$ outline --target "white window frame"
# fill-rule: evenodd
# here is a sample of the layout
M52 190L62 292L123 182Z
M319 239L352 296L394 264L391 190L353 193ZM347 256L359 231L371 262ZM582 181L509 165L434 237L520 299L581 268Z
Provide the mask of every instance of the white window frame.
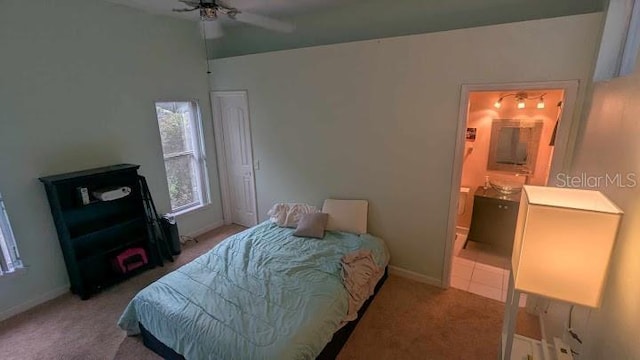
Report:
M637 0L633 0L632 7L630 11L629 29L628 29L622 56L620 68L620 75L623 76L631 75L634 71L636 67L639 49L640 49L640 36L638 33L640 30L640 2Z
M605 19L600 42L600 46L594 72L594 81L607 81L615 78L632 74L635 70L640 46L640 0L611 0L605 6L606 8L604 13Z
M15 242L15 237L11 227L2 196L0 193L0 276L10 274L24 267Z
M197 201L174 208L172 204L171 213L174 215L179 215L204 207L210 203L210 190L207 167L207 163L201 114L198 100L160 100L154 102L154 109L157 109L159 103L189 103L190 112L189 110L192 133L191 135L192 143L192 150L169 154L163 154L164 165L165 169L165 176L167 176L167 171L166 164L167 160L174 159L179 157L190 156L195 166L195 179L191 179L195 182ZM156 112L156 122L159 127L157 110Z

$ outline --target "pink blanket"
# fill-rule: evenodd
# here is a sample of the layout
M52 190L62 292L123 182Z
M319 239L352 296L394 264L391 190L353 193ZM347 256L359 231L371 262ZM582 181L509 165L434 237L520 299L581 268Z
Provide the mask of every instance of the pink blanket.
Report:
M374 259L370 250L358 250L344 255L341 260L342 266L342 274L343 282L349 295L349 307L347 316L344 321L345 322L356 320L358 311L366 300L374 293L375 287L384 274L384 268L378 267Z

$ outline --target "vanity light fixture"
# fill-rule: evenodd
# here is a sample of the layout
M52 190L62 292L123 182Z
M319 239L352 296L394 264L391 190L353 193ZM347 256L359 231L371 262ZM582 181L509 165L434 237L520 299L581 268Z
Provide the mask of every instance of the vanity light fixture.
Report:
M518 109L526 109L526 101L532 100L538 100L536 107L538 109L544 109L545 107L544 101L544 97L547 93L542 93L541 95L533 96L525 92L516 92L518 93L513 93L501 95L498 99L494 104L495 109L501 109L503 100L508 97L515 97Z

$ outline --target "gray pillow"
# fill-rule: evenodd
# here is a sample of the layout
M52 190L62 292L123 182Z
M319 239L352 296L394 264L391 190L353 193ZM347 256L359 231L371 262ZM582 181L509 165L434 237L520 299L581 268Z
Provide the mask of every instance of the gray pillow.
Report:
M316 238L323 239L325 230L328 220L328 214L324 213L309 213L303 215L300 219L297 226L296 230L293 234L294 236Z

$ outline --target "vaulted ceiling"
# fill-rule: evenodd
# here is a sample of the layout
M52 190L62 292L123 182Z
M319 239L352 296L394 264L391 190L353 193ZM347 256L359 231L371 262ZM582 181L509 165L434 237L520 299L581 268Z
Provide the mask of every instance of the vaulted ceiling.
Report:
M223 38L207 41L209 58L216 58L344 42L432 32L545 18L581 14L602 11L604 0L392 0L227 0L225 2L241 10L269 16L294 23L297 29L291 33L277 33L227 20L222 22L225 34ZM198 21L198 13L175 13L171 9L185 7L177 0L105 0L110 2L137 8L156 14L178 17Z

